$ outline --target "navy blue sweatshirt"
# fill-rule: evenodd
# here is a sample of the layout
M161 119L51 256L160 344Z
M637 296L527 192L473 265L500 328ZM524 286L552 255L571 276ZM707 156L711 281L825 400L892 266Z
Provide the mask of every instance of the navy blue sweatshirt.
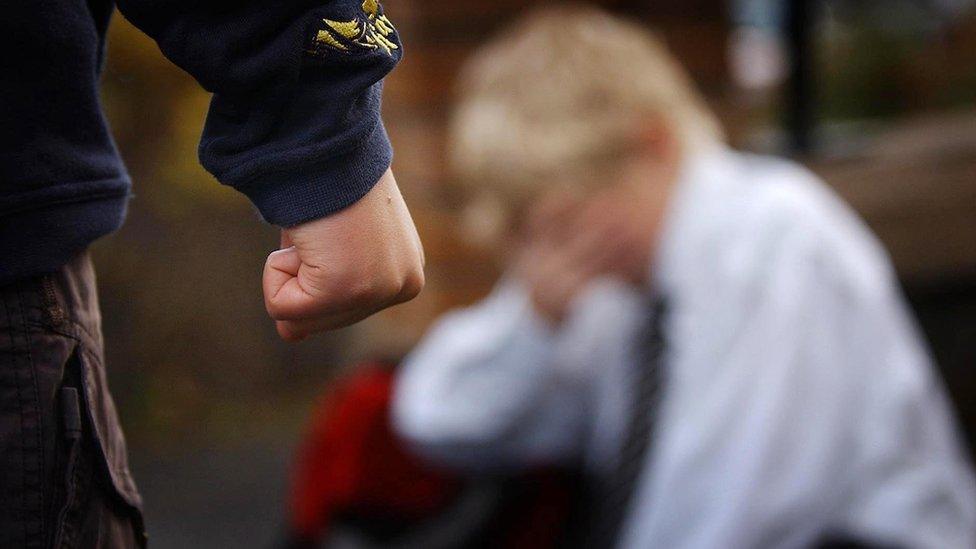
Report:
M131 22L155 39L164 55L193 76L213 96L199 148L200 162L220 181L246 194L269 223L287 227L334 213L365 195L391 163L392 151L379 113L383 79L403 54L398 35L376 0L118 0L118 8ZM106 30L113 8L113 0L9 0L0 19L0 272L0 285L57 269L99 237L118 229L124 217L130 184L99 105L98 81L104 56Z

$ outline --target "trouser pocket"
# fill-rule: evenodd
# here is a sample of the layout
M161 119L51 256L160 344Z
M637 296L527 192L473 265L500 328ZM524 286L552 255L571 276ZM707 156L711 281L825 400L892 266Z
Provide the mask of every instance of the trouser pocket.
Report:
M86 256L80 256L59 271L43 277L0 287L0 548L46 549L50 546L92 548L145 547L140 498L128 468L125 440L108 386L93 271Z
M86 369L94 365L86 361L83 348L79 347L66 367L64 381L58 395L59 429L58 445L59 471L59 483L55 492L57 505L51 546L57 549L99 547L124 548L146 546L141 511L135 502L120 491L115 480L117 475L125 475L129 484L128 469L120 470L116 456L105 449L107 441L114 441L121 433L105 433L118 426L114 423L106 423L101 407L105 402L92 402L92 396L102 394L90 385L93 376Z
M55 491L57 506L54 524L52 547L57 548L72 547L78 538L78 527L83 522L80 518L82 504L89 496L91 481L90 463L83 454L83 427L80 394L77 386L65 386L60 389L59 400L60 423L58 448L60 483Z

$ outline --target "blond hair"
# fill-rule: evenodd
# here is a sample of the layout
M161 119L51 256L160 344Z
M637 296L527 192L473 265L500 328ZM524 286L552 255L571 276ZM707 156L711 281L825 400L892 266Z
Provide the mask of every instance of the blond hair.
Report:
M459 183L491 197L496 211L488 215L504 216L504 210L533 197L542 186L565 174L588 172L596 162L625 151L641 129L641 116L657 116L672 129L685 152L724 138L720 126L694 88L688 76L658 38L646 28L586 5L544 7L526 15L474 54L463 69L459 82L459 96L449 131L449 159Z

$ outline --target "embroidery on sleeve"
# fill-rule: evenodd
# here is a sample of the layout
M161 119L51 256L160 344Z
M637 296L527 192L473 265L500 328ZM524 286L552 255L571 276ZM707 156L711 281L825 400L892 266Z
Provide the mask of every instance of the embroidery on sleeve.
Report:
M308 53L322 55L324 50L337 51L343 53L351 53L355 51L367 51L374 50L381 51L390 56L400 47L394 42L393 34L397 31L389 19L385 16L378 0L364 0L362 4L362 15L352 20L346 21L338 21L330 19L321 19L325 26L316 32L311 49Z

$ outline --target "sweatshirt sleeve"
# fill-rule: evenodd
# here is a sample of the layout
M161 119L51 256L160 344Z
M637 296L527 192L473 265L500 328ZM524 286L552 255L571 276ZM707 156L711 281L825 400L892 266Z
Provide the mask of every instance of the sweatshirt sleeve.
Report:
M247 195L267 222L286 227L333 214L357 201L369 191L392 162L392 149L380 117L382 80L401 59L402 48L397 31L377 0L294 0L275 2L212 0L118 0L121 13L155 40L165 56L192 75L213 97L198 151L202 165L223 183Z

